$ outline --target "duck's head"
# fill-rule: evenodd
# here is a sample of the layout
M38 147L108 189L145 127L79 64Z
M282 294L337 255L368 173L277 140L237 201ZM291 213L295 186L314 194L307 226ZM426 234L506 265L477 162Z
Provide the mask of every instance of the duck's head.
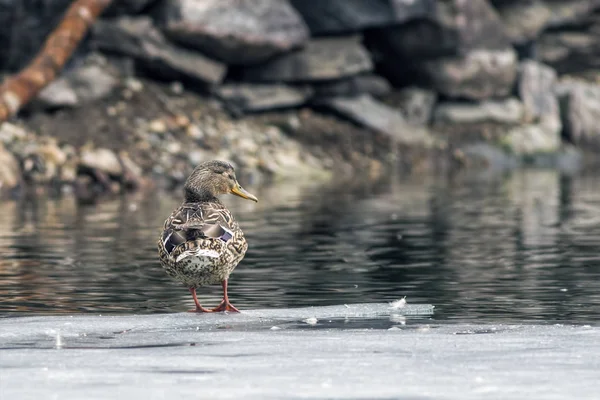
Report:
M226 194L230 193L246 199L258 202L258 200L255 196L248 192L238 183L233 166L225 161L214 160L203 163L196 167L187 180L184 187L185 197L186 202L196 202L209 200L213 199L222 194Z

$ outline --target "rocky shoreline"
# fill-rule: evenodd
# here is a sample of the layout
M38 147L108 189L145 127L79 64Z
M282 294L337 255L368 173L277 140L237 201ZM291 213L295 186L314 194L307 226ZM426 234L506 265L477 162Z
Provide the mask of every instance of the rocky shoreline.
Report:
M115 3L96 24L60 78L53 82L13 121L0 126L0 188L12 189L26 182L110 191L151 185L178 186L196 163L212 157L231 160L250 183L301 175L320 179L362 173L373 178L385 173L387 166L415 173L434 169L479 167L510 168L527 163L554 166L584 164L600 151L600 20L600 0L537 1L463 0L288 0L128 0ZM25 65L71 1L24 1L0 3L0 39L9 44L0 53L0 69L7 74Z

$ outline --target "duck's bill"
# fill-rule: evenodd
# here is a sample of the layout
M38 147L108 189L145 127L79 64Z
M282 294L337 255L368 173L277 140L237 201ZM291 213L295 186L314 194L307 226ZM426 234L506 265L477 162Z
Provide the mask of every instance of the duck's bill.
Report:
M258 200L255 196L248 192L238 184L231 190L232 194L236 195L245 199L251 200L255 202L258 202Z

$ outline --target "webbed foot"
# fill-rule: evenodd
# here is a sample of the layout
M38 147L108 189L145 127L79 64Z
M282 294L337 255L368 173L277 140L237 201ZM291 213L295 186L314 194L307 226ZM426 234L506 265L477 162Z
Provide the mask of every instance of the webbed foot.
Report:
M223 311L232 312L237 312L237 313L241 312L228 301L223 300L220 304L220 305L210 311L213 312L225 312Z

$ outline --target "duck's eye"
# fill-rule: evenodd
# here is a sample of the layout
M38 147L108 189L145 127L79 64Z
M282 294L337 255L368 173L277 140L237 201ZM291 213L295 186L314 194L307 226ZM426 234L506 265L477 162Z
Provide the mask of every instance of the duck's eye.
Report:
M234 180L234 176L232 175L228 175L228 178L232 180Z

